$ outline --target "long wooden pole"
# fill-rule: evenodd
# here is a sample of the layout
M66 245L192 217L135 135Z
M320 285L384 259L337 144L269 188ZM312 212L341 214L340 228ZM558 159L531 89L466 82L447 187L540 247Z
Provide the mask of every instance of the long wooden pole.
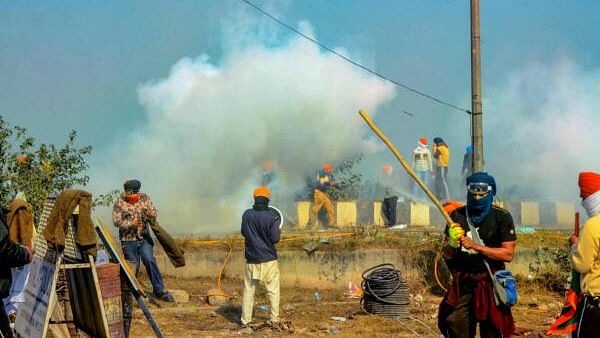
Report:
M480 11L479 0L471 0L471 75L472 97L471 131L473 152L472 173L482 171L484 167L483 142L483 122L481 76L481 65L480 42L481 33L480 30Z
M441 213L448 224L455 223L446 212L443 206L436 196L432 193L409 165L401 154L392 143L378 127L374 123L369 116L364 110L360 109L359 112L360 115L374 132L387 146L394 155L399 161L406 171L417 183L423 190L429 198Z

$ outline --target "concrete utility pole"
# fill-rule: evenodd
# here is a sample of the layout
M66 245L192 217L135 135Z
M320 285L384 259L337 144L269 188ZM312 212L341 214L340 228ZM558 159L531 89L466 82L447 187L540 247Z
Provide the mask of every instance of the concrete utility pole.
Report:
M479 0L471 0L471 74L472 96L471 135L473 151L472 172L483 171L484 163L483 152L482 107L481 84L481 68L480 45L480 19Z

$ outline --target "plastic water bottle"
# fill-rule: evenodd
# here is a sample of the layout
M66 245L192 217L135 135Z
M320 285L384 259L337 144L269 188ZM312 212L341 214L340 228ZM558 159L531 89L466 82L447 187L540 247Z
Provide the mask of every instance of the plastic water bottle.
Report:
M103 264L108 264L110 261L109 257L106 251L104 250L98 250L96 260L96 266L105 265Z
M258 304L258 309L263 312L265 312L269 311L269 307L266 305L261 305L263 304L259 305Z
M314 296L316 301L320 301L321 299L320 293L318 291L314 293Z

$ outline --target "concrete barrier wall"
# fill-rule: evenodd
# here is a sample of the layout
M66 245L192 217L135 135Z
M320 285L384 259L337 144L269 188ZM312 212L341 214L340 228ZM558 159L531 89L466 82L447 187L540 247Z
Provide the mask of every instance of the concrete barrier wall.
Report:
M543 203L531 201L516 202L510 201L496 201L495 204L508 210L511 214L516 224L524 226L543 227L572 227L576 204L567 202ZM382 212L382 201L344 201L334 203L334 209L336 213L336 225L343 228L358 225L374 225L383 226L385 222ZM403 224L440 227L444 225L444 220L440 213L431 204L411 201L400 201L397 206L397 223ZM297 215L299 222L298 226L302 229L306 225L312 202L308 201L299 201L297 205ZM324 223L322 218L317 224Z
M345 288L350 280L360 286L362 272L379 264L390 263L403 273L406 280L420 281L424 280L426 274L431 274L432 258L426 252L413 249L367 248L357 248L353 250L335 251L316 251L310 255L303 251L297 250L279 250L279 265L281 276L281 283L286 286L297 286L321 288ZM197 249L186 251L186 267L174 269L162 250L155 250L159 267L163 274L184 278L211 277L216 279L226 257L226 250L208 249ZM516 275L528 276L529 267L536 254L534 249L521 249L517 248L517 252L513 261L507 267ZM232 276L243 277L245 261L243 250L235 250L224 272L224 276Z

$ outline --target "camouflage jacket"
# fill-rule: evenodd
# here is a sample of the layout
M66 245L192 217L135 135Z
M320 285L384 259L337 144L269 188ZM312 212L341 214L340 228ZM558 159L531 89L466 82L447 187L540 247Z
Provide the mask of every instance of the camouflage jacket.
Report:
M129 203L124 196L119 197L115 203L113 208L113 212L112 216L114 225L119 228L119 237L121 241L127 241L140 240L145 238L149 238L149 225L147 219L150 218L156 218L157 213L154 204L148 195L141 193L139 200L134 204Z

